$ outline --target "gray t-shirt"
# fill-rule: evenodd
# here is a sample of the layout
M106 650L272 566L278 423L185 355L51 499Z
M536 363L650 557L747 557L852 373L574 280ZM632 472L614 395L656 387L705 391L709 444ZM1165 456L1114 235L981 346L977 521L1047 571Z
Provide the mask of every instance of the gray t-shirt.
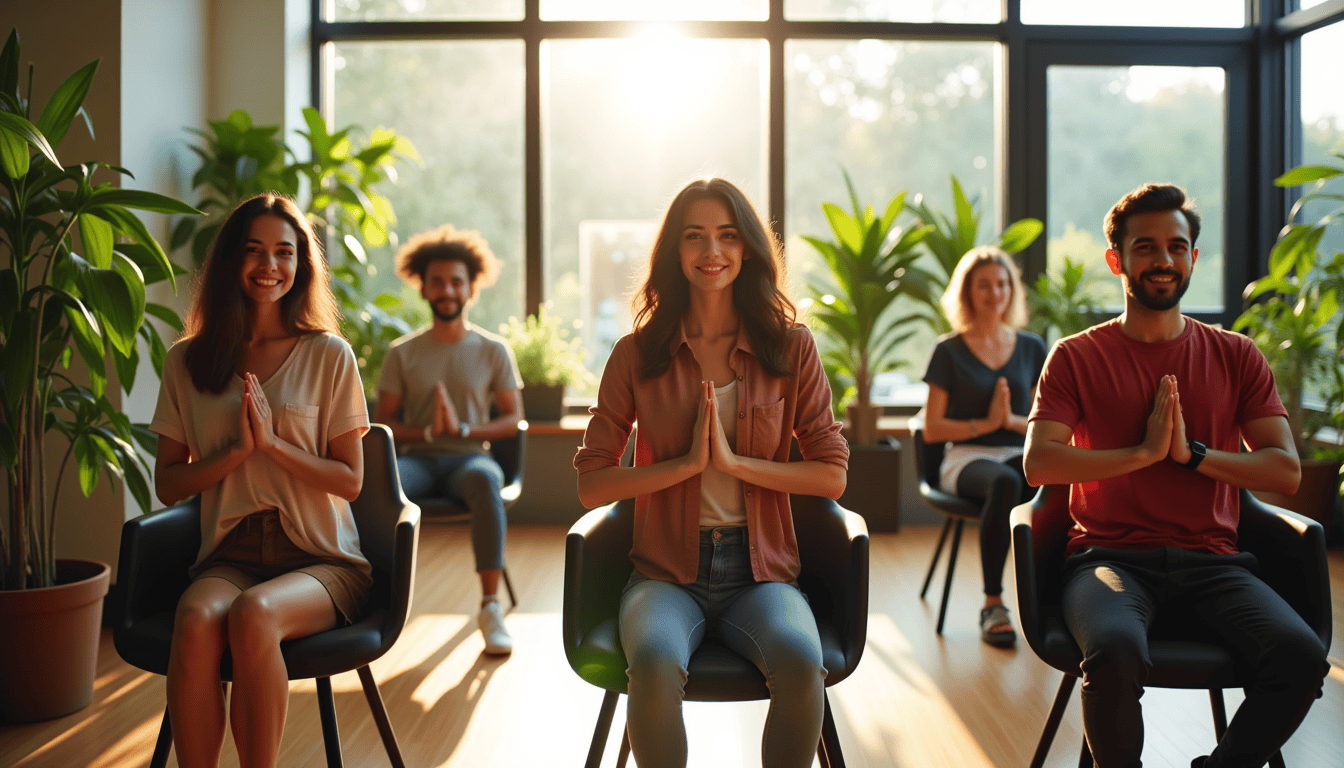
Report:
M385 358L378 386L379 391L402 396L402 420L405 424L422 427L433 422L437 382L443 381L459 419L470 424L479 424L490 420L490 410L498 394L519 389L521 380L512 351L504 339L471 325L465 338L453 344L445 344L434 338L428 326L394 341ZM485 453L481 440L457 438L443 435L432 444L417 443L407 446L408 452L460 453Z

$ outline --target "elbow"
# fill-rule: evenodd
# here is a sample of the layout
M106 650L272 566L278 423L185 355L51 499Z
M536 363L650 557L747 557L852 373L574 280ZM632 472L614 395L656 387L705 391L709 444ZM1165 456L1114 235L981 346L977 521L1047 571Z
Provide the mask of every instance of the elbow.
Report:
M1024 453L1023 462L1023 469L1024 475L1028 484L1033 487L1039 487L1048 483L1048 479L1043 474L1044 469L1041 465L1038 455L1029 449Z
M1289 496L1296 494L1302 479L1301 465L1296 459L1288 458L1285 462L1285 469L1280 473L1278 487L1273 489L1282 495Z
M353 474L344 485L344 487L338 495L342 498L349 502L354 502L360 495L362 491L363 479L362 475Z
M847 487L847 469L836 466L826 479L825 489L822 495L832 500L838 500L844 493Z
M577 484L577 492L579 500L583 507L587 510L593 509L601 505L602 500L590 481L586 481L586 474L579 474Z

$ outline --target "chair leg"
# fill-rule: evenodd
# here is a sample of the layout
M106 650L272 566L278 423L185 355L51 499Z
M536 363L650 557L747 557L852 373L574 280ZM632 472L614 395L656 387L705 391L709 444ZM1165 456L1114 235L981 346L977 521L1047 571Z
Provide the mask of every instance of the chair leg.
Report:
M506 567L502 571L503 579L511 602L511 606L515 608L518 606L518 601Z
M824 706L821 739L822 748L819 752L822 768L845 768L845 762L828 696L823 692L823 702Z
M1286 768L1286 766L1281 751L1276 751L1270 758L1268 764L1271 768Z
M959 518L955 524L953 538L946 569L946 576L936 629L938 635L942 634L950 591L952 585L957 558L965 521Z
M940 557L949 531L953 523L952 518L948 517L945 521L940 533L940 537L931 560L927 574L920 592L920 598L924 599L931 582L938 561Z
M631 748L628 731L628 729L622 729L622 740L617 758L616 768L625 768L630 754Z
M1216 741L1221 741L1226 730L1227 726L1227 719L1224 699L1221 689L1209 689L1211 703L1214 723Z
M358 674L373 717L391 764L395 768L405 768L405 764L402 756L389 718L375 680L368 665L364 665L358 669Z
M1030 764L1030 768L1042 768L1067 706L1070 697L1077 680L1073 675L1064 675L1042 733L1038 746ZM1084 745L1086 749L1086 742L1084 738Z
M317 677L316 682L320 717L328 768L344 768L330 677Z
M168 712L165 707L160 730L157 738L154 751L151 759L150 768L165 768L172 745L172 730Z
M620 694L614 691L606 691L595 728L585 768L599 768L601 760L614 715L616 705Z

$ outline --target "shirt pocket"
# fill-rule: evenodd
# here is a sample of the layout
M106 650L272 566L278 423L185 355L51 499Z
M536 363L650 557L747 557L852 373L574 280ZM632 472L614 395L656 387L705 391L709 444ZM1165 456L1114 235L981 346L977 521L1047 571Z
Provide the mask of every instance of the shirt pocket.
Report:
M785 398L780 398L777 402L767 405L753 406L752 413L750 453L753 458L772 460L783 436L783 421Z
M318 448L318 419L320 412L320 406L295 403L285 403L282 415L277 426L277 433L279 437L314 455L322 455Z

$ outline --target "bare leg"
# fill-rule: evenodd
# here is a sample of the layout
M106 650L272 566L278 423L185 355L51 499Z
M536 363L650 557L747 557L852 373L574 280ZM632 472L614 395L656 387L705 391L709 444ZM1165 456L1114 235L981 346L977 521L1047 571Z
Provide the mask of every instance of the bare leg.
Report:
M192 583L180 599L176 611L167 678L167 703L179 765L183 768L216 768L224 737L225 721L224 697L219 673L220 661L227 645L227 620L230 607L242 591L225 579L206 578Z
M234 690L230 706L232 728L241 768L273 768L276 764L288 705L288 681L286 669L279 647L281 641L310 635L336 626L337 611L328 593L319 581L307 574L295 572L285 574L247 590L235 600L228 619L229 643L233 659Z
M500 578L503 570L484 570L478 572L481 584L483 596L493 596L497 594Z

